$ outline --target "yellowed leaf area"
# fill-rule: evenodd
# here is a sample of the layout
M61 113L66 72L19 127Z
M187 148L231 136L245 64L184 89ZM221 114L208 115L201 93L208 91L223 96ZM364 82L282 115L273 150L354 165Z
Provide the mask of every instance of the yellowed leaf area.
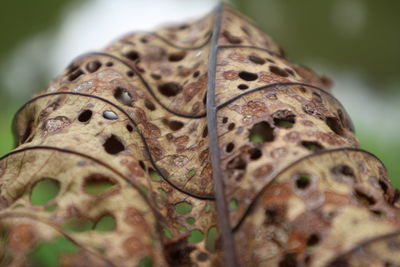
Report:
M228 258L240 266L400 266L400 217L397 202L398 194L392 187L381 162L371 154L359 149L351 121L343 107L330 91L330 80L288 60L279 46L250 20L228 6L224 5L203 18L183 24L168 26L151 33L131 33L112 43L102 51L80 56L43 91L37 94L16 113L13 128L18 147L0 159L0 266L225 266ZM235 240L233 251L226 251L224 236L220 235L214 188L214 179L221 179L229 217L228 234ZM219 157L216 162L223 174L215 178L210 157L217 150ZM217 134L218 147L209 146L210 131ZM215 79L214 95L208 95L210 78ZM216 125L208 125L207 116L216 115ZM211 97L216 109L206 109Z

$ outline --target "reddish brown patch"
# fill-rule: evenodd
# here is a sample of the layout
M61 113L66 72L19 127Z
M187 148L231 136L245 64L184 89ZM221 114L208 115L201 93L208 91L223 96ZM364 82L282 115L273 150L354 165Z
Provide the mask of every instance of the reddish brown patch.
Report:
M149 227L145 219L142 215L140 211L133 207L127 207L125 211L125 222L129 225L133 226L136 231L137 228L138 232L149 232Z
M32 225L26 224L20 224L15 226L10 230L9 237L9 246L16 250L26 250L31 247L33 246L35 238L33 229Z
M144 177L144 172L142 168L140 166L138 162L126 160L125 159L121 161L122 164L128 167L128 168L134 176Z
M238 78L238 72L233 70L229 70L231 71L226 71L223 73L223 77L227 80L237 80Z
M256 169L253 173L253 174L256 178L260 178L265 177L269 175L270 175L273 170L273 168L271 164L266 164Z
M255 115L262 114L267 112L267 109L266 104L260 101L256 101L252 100L253 101L250 101L245 105L241 108L243 109L241 110L243 115Z
M128 238L124 240L122 246L126 253L128 257L134 257L132 256L138 257L142 257L142 255L147 254L151 251L151 247L149 244L145 244L138 235L136 235Z

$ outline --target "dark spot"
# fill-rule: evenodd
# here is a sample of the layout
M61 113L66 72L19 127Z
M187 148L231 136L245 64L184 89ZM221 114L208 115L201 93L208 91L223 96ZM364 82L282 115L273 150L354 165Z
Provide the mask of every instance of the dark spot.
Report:
M258 75L255 73L253 73L245 71L240 71L242 72L239 72L238 76L242 79L248 81L253 81L258 79Z
M125 148L121 141L120 142L119 138L114 135L111 135L109 138L108 137L103 145L103 146L106 152L110 154L117 154L122 151L126 149Z
M249 87L245 84L239 84L238 87L238 89L243 90L249 89L247 88Z
M126 75L129 77L133 77L134 76L134 72L130 71L127 71Z
M325 122L326 120L326 123L332 131L339 135L344 135L344 130L341 123L339 119L335 117L326 117Z
M172 53L168 56L168 60L172 62L175 62L180 61L185 58L186 54L186 52L184 51L179 51L181 52Z
M228 143L225 149L226 152L228 153L232 152L235 146L234 143L230 142L231 143Z
M132 50L127 52L123 55L127 58L132 61L135 61L139 59L139 57L140 57L138 52L136 51L135 51Z
M29 120L29 121L21 138L20 143L23 144L23 143L28 142L32 139L32 138L33 137L29 138L31 136L34 123L34 120Z
M367 194L366 193L356 189L354 192L356 197L358 201L367 206L371 206L375 204L376 203L375 199L371 196Z
M285 68L285 71L289 73L290 75L294 76L294 71L288 68Z
M310 236L307 241L306 244L309 247L316 246L320 241L320 239L318 235L314 233L315 234L310 235Z
M87 71L91 73L93 73L97 71L101 66L101 63L100 62L96 60L97 61L92 61L88 63L87 62L86 69Z
M311 178L309 174L300 174L296 176L295 181L296 187L303 190L309 187L311 183Z
M282 77L288 77L289 75L285 70L280 68L276 66L270 66L269 68L271 72Z
M333 175L333 178L338 181L341 182L354 182L355 178L355 175L353 169L347 165L341 164L343 165L338 165L331 168L331 170L330 170Z
M150 75L153 79L158 80L162 79L161 78L161 75L153 73Z
M281 209L277 206L271 206L273 207L268 207L265 211L265 224L269 225L270 224L278 224L282 222L283 220L283 210Z
M112 67L114 65L113 62L107 62L106 65L108 67Z
M121 103L128 106L132 106L133 99L130 93L127 89L121 87L117 87L114 92L114 97Z
M248 59L252 62L256 64L257 64L261 65L265 63L265 60L262 58L256 55L251 55L247 57L249 58Z
M145 171L146 171L146 168L144 162L141 160L139 160L139 164L141 168Z
M222 119L222 123L224 123L224 124L228 122L228 118L227 117L223 117Z
M235 123L230 123L228 126L228 131L230 131L234 129L235 127Z
M264 121L254 124L249 133L249 138L250 142L257 143L272 142L274 139L273 129L268 122Z
M381 188L385 195L386 193L387 195L387 192L389 187L386 182L387 181L385 181L381 179L380 178L378 182Z
M169 121L168 125L171 130L176 131L180 130L184 125L182 122L173 120L174 121Z
M260 149L256 148L251 148L249 152L250 152L250 159L255 160L259 159L262 155L262 153Z
M207 137L208 133L208 127L206 126L205 125L202 135L203 138Z
M333 261L328 264L327 266L330 267L350 267L350 265L347 259L343 257L339 258L337 258Z
M275 126L279 127L280 128L292 128L295 123L295 114L289 110L279 110L272 115Z
M204 262L208 260L208 254L203 252L201 252L197 254L197 260L201 262Z
M171 242L167 243L168 244L164 246L164 254L169 266L191 266L192 262L190 258L190 254L194 249L194 247L187 244L186 238L181 239L175 242Z
M233 35L228 31L224 30L226 31L223 31L222 36L226 38L226 40L232 44L238 44L242 43L242 39Z
M85 111L81 112L78 118L79 121L82 122L87 122L91 119L92 115L93 114L91 110L83 110Z
M143 43L148 43L148 39L144 37L139 40Z
M246 162L240 155L236 157L229 161L227 165L227 169L233 169L242 170L246 169L247 162L246 164Z
M157 108L156 107L150 100L146 99L145 98L144 103L146 108L152 111L153 111Z
M126 127L126 129L130 132L134 131L133 130L133 127L132 126L128 124Z
M292 253L287 253L289 254L284 255L280 262L279 263L279 267L296 267L297 265L296 254Z
M313 141L303 141L302 140L301 145L304 147L308 150L314 152L320 150L324 149L323 148L323 147L319 142Z
M170 97L175 96L181 92L182 90L182 86L177 83L173 82L168 82L170 83L161 84L163 85L158 86L158 90L161 91L159 92L165 96Z
M85 73L80 69L78 69L72 73L68 76L68 80L72 82L73 81L77 79L79 77Z
M196 78L200 75L200 72L199 71L195 71L193 74L193 77Z

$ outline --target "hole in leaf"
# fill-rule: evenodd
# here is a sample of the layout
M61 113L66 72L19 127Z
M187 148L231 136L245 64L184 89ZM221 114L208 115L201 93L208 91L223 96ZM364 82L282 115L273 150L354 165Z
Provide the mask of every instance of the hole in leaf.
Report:
M156 108L156 106L150 101L151 100L145 99L144 103L146 108L152 111L154 111Z
M269 142L273 141L274 139L273 129L268 122L264 121L254 124L249 133L249 138L250 142L256 143L260 143Z
M53 179L47 178L45 178L35 183L33 187L31 193L31 197L30 195L32 205L44 205L54 199L58 194L60 190L60 185L59 181Z
M339 135L343 135L344 134L344 130L339 119L335 117L326 117L326 122L330 129L334 132Z
M256 64L263 65L266 61L262 58L256 55L251 55L247 57L249 58L248 59L252 62Z
M238 87L238 89L243 90L245 90L249 88L246 84L239 84Z
M166 238L171 239L173 235L172 234L171 230L167 228L163 228L163 233Z
M150 167L148 171L149 173L149 175L152 181L158 182L162 180L162 178L154 169Z
M158 86L158 88L161 94L168 97L176 96L178 94L182 91L182 87L178 83L172 82L168 82L170 83L161 84L163 85Z
M204 238L204 233L201 231L197 229L195 229L190 232L190 236L188 238L188 242L192 243L196 243L201 242Z
M186 52L185 51L181 51L179 52L173 53L169 55L168 60L172 62L175 62L180 61L185 58L186 54Z
M371 196L367 194L366 193L356 189L354 193L355 193L355 195L358 200L358 201L367 206L371 206L375 204L376 203L375 199Z
M101 66L101 63L100 62L96 60L97 61L92 61L88 63L87 62L86 69L87 71L91 73L93 73L97 71Z
M100 174L92 174L85 179L84 186L84 191L89 194L93 195L97 195L105 193L110 191L116 188L116 183L109 178L104 176Z
M92 115L92 111L90 110L85 110L79 115L78 120L81 122L87 122L91 119Z
M227 153L228 153L232 152L235 146L234 143L230 142L232 143L228 143L225 149Z
M192 205L189 203L184 201L176 204L175 205L175 210L178 214L185 215L189 213L192 209Z
M239 72L238 76L242 79L248 81L253 81L258 79L258 75L255 73L248 72L246 71L241 71L243 72Z
M120 153L121 151L125 150L125 148L124 146L117 136L113 135L111 135L105 142L103 145L104 148L106 152L113 155L116 154Z
M188 178L189 178L193 177L196 173L196 171L197 170L194 169L190 170L187 174Z
M111 111L105 111L103 112L103 116L105 119L112 120L116 120L118 119L118 115L115 112Z
M292 128L295 123L295 117L296 117L294 113L288 110L279 110L272 115L275 126L279 127L280 128Z
M62 226L63 230L67 231L76 232L84 232L92 230L93 226L93 224L89 219L82 217L75 217L66 221Z
M296 187L303 190L309 187L311 183L311 178L309 174L298 174L295 180Z
M153 261L151 257L149 256L145 256L147 257L142 258L139 262L137 266L140 267L152 267L153 265Z
M174 121L176 120L172 121L169 121L168 126L169 124L169 128L173 131L177 131L181 129L184 125L182 122L178 121Z
M121 87L117 87L114 92L114 97L121 103L128 106L132 106L133 99L131 95L127 90L127 89Z
M186 219L186 223L190 225L194 225L196 220L194 219L196 218L190 217Z
M310 151L314 152L315 151L322 150L323 148L323 147L319 142L311 141L303 141L302 140L301 145Z
M260 149L256 148L251 148L249 152L250 152L250 159L255 160L259 159L262 155L262 153Z
M115 229L116 227L116 221L113 215L107 214L108 215L103 215L96 223L94 227L94 230L104 232L111 231Z
M285 70L280 68L276 66L270 66L269 68L271 72L282 77L288 77L289 75Z
M127 52L123 55L127 58L132 61L135 61L139 59L139 53L136 51L135 51L132 50Z
M232 211L237 209L238 207L238 203L236 199L232 199L229 203L229 210L230 210Z
M206 242L206 249L211 252L215 252L216 250L217 231L217 230L218 229L214 226L210 228L209 229L207 233Z
M29 253L28 258L29 263L33 266L59 266L59 259L61 254L72 253L79 251L79 247L67 238L62 236L58 236L49 242L40 243ZM2 262L4 264L4 258Z

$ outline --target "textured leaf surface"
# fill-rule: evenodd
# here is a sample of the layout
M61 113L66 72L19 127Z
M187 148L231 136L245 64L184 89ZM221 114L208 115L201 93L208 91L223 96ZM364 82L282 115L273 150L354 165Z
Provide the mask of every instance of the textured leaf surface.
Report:
M194 266L349 266L390 266L399 264L399 223L398 195L391 186L382 163L372 155L358 148L352 123L343 106L331 93L329 80L287 60L280 46L247 18L226 6L221 6L209 15L190 23L165 27L151 33L131 33L116 41L100 52L89 53L75 59L67 69L51 83L48 89L38 94L16 113L13 129L19 147L0 159L0 264L7 266Z

